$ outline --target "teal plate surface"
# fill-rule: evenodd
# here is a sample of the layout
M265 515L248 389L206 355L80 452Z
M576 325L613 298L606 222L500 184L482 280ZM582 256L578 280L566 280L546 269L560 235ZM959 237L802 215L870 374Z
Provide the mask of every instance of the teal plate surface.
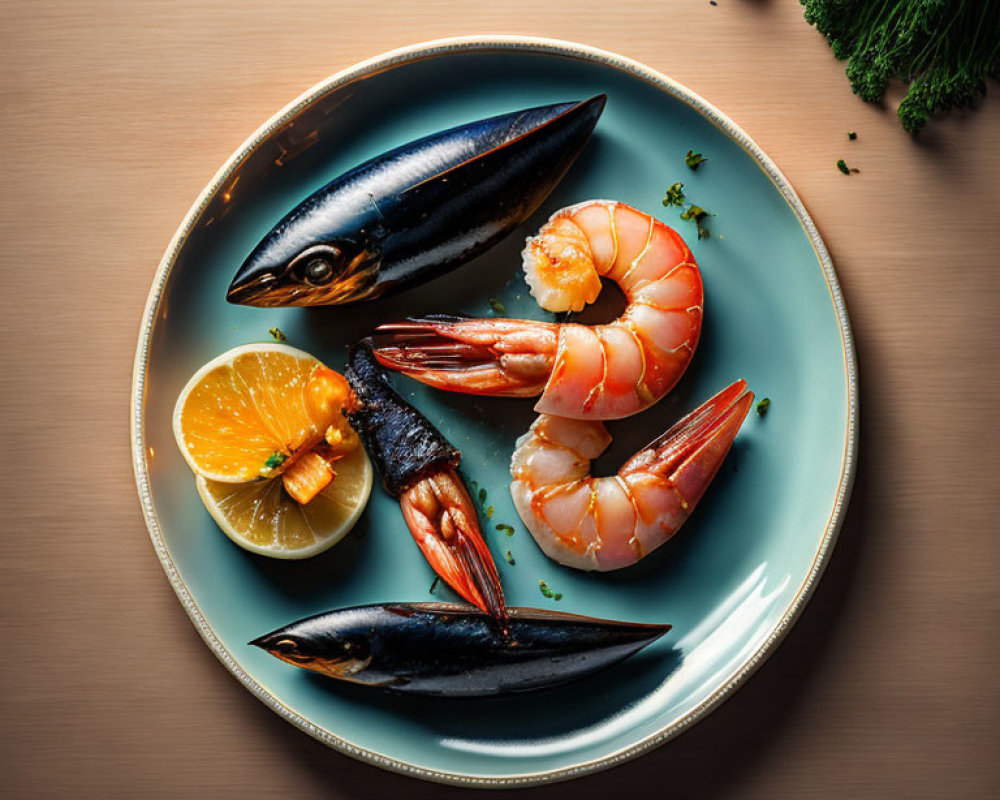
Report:
M211 649L252 692L284 717L334 748L390 769L448 783L507 786L571 777L618 763L674 736L716 706L762 662L792 624L823 570L844 512L853 474L857 407L853 352L844 306L826 250L791 187L768 158L726 117L683 87L627 59L569 43L497 37L439 41L388 54L334 76L283 110L241 147L209 185L180 228L156 275L140 335L133 388L132 447L140 496L155 548L183 605ZM595 196L625 201L676 227L689 242L702 270L706 295L703 337L689 370L673 393L648 412L608 425L616 441L595 467L606 473L686 411L741 376L772 403L766 418L751 412L715 482L681 533L637 566L615 574L579 573L547 561L519 522L508 493L508 461L515 439L533 420L532 401L446 395L396 375L395 384L462 450L464 475L485 487L495 512L486 529L510 602L623 620L673 623L673 631L641 654L599 675L547 692L496 699L452 701L393 696L337 683L289 666L246 644L251 638L298 618L329 609L364 603L428 600L433 574L409 537L396 502L377 486L357 528L333 549L306 562L277 562L242 551L223 535L203 507L171 432L172 405L187 380L203 363L235 345L268 339L268 328L281 327L292 344L342 370L348 344L379 323L429 311L490 316L489 298L502 299L510 316L550 319L530 298L519 267L522 243L556 208ZM387 300L358 308L261 309L230 306L223 297L234 271L261 236L296 203L345 169L404 142L460 123L522 107L588 97L606 91L608 106L581 158L536 215L491 252L442 278ZM660 204L667 186L684 181L689 200L711 210L711 238L697 241L694 225ZM709 158L696 173L683 164L689 147ZM539 578L564 595L560 603L540 595ZM589 315L590 322L616 313L611 299ZM493 528L498 522L514 526L512 538Z

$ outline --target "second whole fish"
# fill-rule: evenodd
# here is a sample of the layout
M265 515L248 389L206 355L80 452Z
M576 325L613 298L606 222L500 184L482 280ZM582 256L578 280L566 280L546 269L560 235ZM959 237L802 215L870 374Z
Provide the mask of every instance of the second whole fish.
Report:
M579 678L627 658L663 636L671 625L626 623L533 608L511 608L508 633L502 634L490 618L466 605L434 603L397 603L341 609L294 622L250 642L280 659L297 666L338 680L405 693L454 697L474 697L546 688Z

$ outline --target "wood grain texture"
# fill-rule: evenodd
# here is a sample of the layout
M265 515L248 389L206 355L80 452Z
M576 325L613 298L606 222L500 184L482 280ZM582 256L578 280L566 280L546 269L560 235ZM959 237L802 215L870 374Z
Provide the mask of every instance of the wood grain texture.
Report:
M137 504L128 449L129 382L140 315L157 261L188 207L215 170L256 126L308 86L353 62L417 40L471 33L519 33L580 41L636 58L684 83L722 109L748 131L794 183L833 252L857 339L862 381L861 459L853 502L830 568L796 628L761 671L721 709L672 743L612 772L522 794L549 800L624 797L856 798L995 797L1000 793L997 592L1000 580L997 329L1000 174L1000 104L996 85L981 111L934 122L918 142L903 133L892 114L854 99L839 65L794 0L579 1L269 2L45 2L4 4L0 78L2 285L0 300L2 440L6 461L0 594L3 610L1 794L14 798L309 798L456 797L470 794L384 773L332 752L285 723L246 692L204 647L173 595L150 546ZM842 156L862 171L846 178L833 165Z

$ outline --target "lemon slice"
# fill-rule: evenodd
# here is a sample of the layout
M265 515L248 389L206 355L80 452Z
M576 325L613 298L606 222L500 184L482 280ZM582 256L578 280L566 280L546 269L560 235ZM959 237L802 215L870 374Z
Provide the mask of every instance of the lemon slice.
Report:
M181 392L174 410L173 429L181 453L196 474L213 481L241 483L278 474L286 461L321 442L331 429L344 432L340 438L352 447L357 441L340 411L350 391L345 379L309 354L283 344L269 343L241 346L220 355L198 370Z
M332 464L337 477L307 504L301 506L284 491L281 480L260 480L242 484L214 481L198 475L196 479L198 491L208 511L229 538L241 547L255 553L276 558L299 559L310 557L322 552L341 540L357 521L368 501L372 484L372 467L362 447L357 447L350 454Z

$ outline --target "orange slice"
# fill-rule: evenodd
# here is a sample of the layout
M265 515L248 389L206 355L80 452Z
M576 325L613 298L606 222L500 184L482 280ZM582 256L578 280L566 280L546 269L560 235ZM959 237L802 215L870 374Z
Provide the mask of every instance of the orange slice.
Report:
M241 483L260 478L269 478L292 468L296 459L326 439L341 454L355 449L359 443L340 412L350 390L345 379L309 354L281 343L246 345L224 353L201 368L182 390L175 407L173 429L181 452L196 475L218 482Z
M228 537L244 549L266 556L289 559L300 559L316 555L340 541L355 524L367 503L372 485L372 468L363 448L359 447L333 464L335 478L306 505L301 505L286 493L281 480L256 481L240 484L218 482L197 476L197 488L206 508Z
M181 392L174 410L173 428L181 453L197 476L197 487L204 504L226 535L242 547L259 554L282 558L303 558L317 554L340 540L354 525L369 499L373 471L362 446L341 413L350 391L345 379L309 354L282 344L269 343L238 347L212 360L195 374Z

